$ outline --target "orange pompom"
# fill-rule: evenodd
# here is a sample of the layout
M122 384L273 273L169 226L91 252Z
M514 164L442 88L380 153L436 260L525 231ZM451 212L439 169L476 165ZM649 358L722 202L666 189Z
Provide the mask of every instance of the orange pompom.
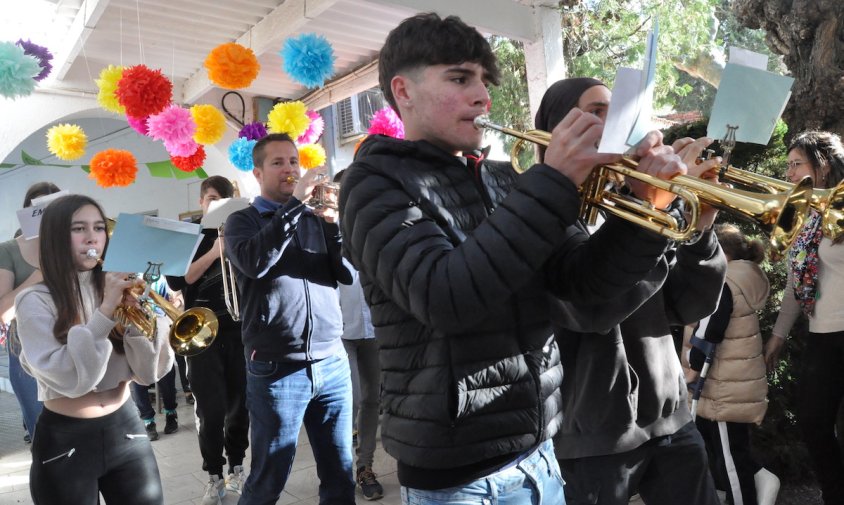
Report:
M131 152L125 150L111 149L107 149L94 155L91 161L89 178L95 180L98 185L105 188L117 186L127 186L131 184L135 181L137 172L137 163L135 158Z
M260 65L252 50L236 43L225 43L214 48L206 58L204 64L208 71L209 79L217 85L226 89L239 89L249 86L257 76L260 69Z

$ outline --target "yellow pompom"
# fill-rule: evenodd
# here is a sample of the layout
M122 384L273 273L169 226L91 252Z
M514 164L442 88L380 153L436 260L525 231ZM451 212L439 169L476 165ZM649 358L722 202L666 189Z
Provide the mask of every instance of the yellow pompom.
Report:
M293 101L276 104L268 115L268 129L270 133L285 133L295 140L305 132L310 124L310 119L306 114L307 108L303 102L299 101Z
M87 137L83 130L77 125L65 124L60 124L50 128L47 132L47 141L49 151L58 158L62 160L74 160L83 156L87 142Z
M308 169L319 167L324 165L326 160L326 153L323 147L319 144L306 144L298 147L299 157L299 164L301 168Z
M206 145L213 144L219 141L223 136L225 132L225 118L222 112L212 105L204 104L199 104L191 107L190 112L196 124L196 132L193 137L195 142Z
M99 89L97 99L101 107L106 110L120 114L125 114L125 107L120 104L115 94L117 88L117 84L123 75L124 67L120 66L109 65L101 71L99 79L94 80Z

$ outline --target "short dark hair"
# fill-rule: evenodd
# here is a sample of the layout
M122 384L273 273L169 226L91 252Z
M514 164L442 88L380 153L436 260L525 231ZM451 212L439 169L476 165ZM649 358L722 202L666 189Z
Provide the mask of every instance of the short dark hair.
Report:
M830 188L834 187L844 179L844 147L840 138L837 134L826 131L805 131L793 138L788 148L788 153L797 148L801 149L812 166L814 177L814 183L817 188L819 183L825 183L823 187ZM829 164L829 175L825 181L820 177L823 163Z
M254 147L252 152L253 164L255 168L261 168L265 158L265 146L272 142L289 142L295 146L296 145L293 139L287 133L272 133L259 140Z
M24 208L32 206L32 200L40 197L59 192L61 190L54 183L44 181L46 182L39 182L32 185L28 188L25 194L25 198L23 204Z
M449 16L443 19L435 13L423 13L406 19L390 32L380 52L379 61L379 82L384 96L393 109L399 111L391 89L391 81L396 75L426 66L472 62L480 64L486 72L486 79L494 85L499 85L500 72L497 66L496 59L488 42L476 29L466 24L457 16Z
M214 189L219 194L221 198L231 198L234 193L234 187L230 180L229 180L224 177L215 175L203 180L200 189L200 198L204 197L206 193L209 189Z

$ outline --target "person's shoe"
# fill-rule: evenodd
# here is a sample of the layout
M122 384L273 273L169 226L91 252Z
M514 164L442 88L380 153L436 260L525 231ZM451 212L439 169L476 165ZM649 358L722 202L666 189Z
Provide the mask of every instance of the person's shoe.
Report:
M159 434L157 431L156 423L153 421L145 425L145 429L147 434L150 441L155 441L159 439Z
M171 434L177 432L179 429L178 418L176 413L167 413L166 416L166 422L164 430L164 434Z
M195 404L195 399L192 393L192 392L189 391L185 393L186 402L191 405Z
M208 484L206 486L202 500L202 505L222 505L222 499L226 493L226 488L225 481L217 475L210 476Z
M236 465L233 469L233 473L229 473L226 478L226 490L236 493L241 494L244 485L246 480L246 476L242 465Z
M365 499L370 500L376 500L383 497L383 487L377 480L375 474L370 467L359 467L357 470L357 483L361 488L362 493Z
M758 505L774 505L776 501L780 485L780 481L778 477L763 467L754 476L754 481L757 493L757 501Z
M26 444L30 444L32 440L30 434L27 432L25 432L23 439Z

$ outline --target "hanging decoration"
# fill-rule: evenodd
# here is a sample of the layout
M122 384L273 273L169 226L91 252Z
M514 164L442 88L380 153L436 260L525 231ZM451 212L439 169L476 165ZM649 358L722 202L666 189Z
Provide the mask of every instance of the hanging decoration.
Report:
M326 153L323 147L319 144L307 144L298 146L299 162L300 167L307 170L318 167L323 166L326 160Z
M149 130L147 124L147 117L141 118L130 116L126 116L127 121L130 126L136 131L142 135L148 136Z
M206 104L198 104L190 107L190 113L196 126L196 131L193 138L197 143L207 145L213 144L221 140L225 132L226 125L223 113L218 109L212 105Z
M131 184L135 181L137 173L137 164L135 158L130 151L114 149L107 149L94 155L91 160L89 178L93 179L100 186L105 188L119 186L127 186Z
M206 58L204 65L208 71L209 79L218 86L227 89L241 89L249 86L259 73L260 65L252 50L236 43L224 43L214 48Z
M375 112L370 122L370 126L367 132L368 135L372 135L379 134L399 139L404 139L405 133L403 123L392 107L387 106Z
M36 57L26 55L24 49L11 42L0 42L0 95L8 98L25 97L33 92L36 82L34 78L42 70Z
M312 33L308 33L295 37L286 38L279 54L283 59L283 70L294 80L309 88L322 87L326 79L330 78L334 73L335 56L331 45L325 37Z
M200 144L194 154L186 157L178 156L171 156L171 161L176 168L185 172L192 172L202 167L203 164L206 158L206 154L204 149Z
M117 83L116 95L120 104L124 106L127 115L138 117L144 117L159 113L172 101L172 83L162 74L161 70L153 70L143 65L137 65L124 69L122 76Z
M259 140L267 135L267 130L264 124L260 122L254 122L245 125L238 134L238 138L239 137L245 138L251 140Z
M357 141L354 147L353 151L353 155L356 155L358 151L363 143L368 137L368 135L364 135Z
M324 132L324 121L321 115L317 112L309 109L306 114L310 120L309 125L305 132L295 140L299 145L306 144L311 144L316 142Z
M40 82L49 75L52 69L52 65L50 62L53 58L52 53L45 47L35 44L28 40L19 39L16 43L19 47L23 48L25 54L36 58L41 69L40 73L34 77L34 80Z
M252 154L253 149L257 142L256 140L250 140L246 138L240 137L230 145L228 152L231 163L238 169L242 171L249 171L254 168Z
M126 114L125 107L119 101L116 95L118 81L122 78L125 67L110 65L101 71L99 77L95 82L99 89L97 97L97 101L103 109L120 114Z
M168 153L172 156L188 157L193 155L198 150L199 146L191 137L184 141L164 141L164 146Z
M51 127L46 133L48 150L59 159L67 161L71 161L83 157L87 143L87 137L82 128L77 125L69 124L61 124Z
M270 133L287 133L292 139L296 139L304 133L310 124L310 120L306 113L306 107L302 101L293 101L291 102L285 102L276 104L268 114L268 129Z
M196 131L196 125L193 120L191 113L186 109L174 104L172 104L158 114L152 115L147 119L148 135L154 139L163 141L171 144L184 143L191 140Z

